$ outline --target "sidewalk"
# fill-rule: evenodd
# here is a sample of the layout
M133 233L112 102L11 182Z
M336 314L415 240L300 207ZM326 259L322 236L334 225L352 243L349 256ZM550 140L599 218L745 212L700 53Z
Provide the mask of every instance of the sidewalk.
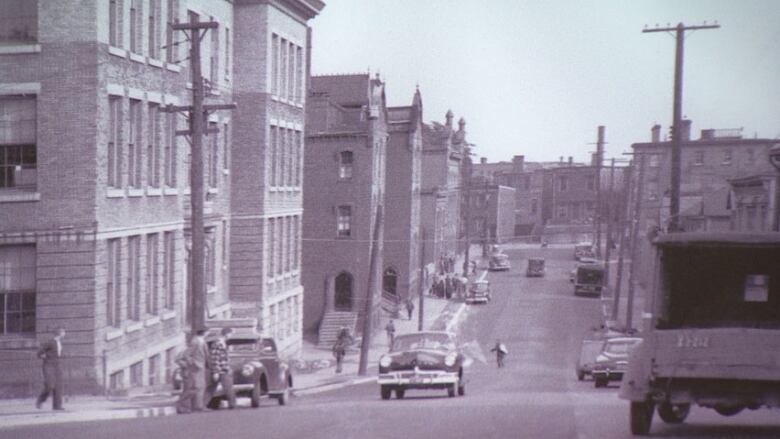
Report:
M39 410L35 408L34 398L0 400L0 430L20 426L164 416L175 414L174 403L178 397L173 391L158 391L158 392L119 397L89 396L65 396L64 403L65 411L51 411L51 399ZM358 377L359 343L349 350L344 362L342 374L335 374L335 361L330 350L317 349L315 345L304 341L303 351L300 359L292 361L294 386L292 394L298 396L313 394L336 388L376 380L377 361L388 349L384 328L389 318L383 317L379 323L372 340L366 376ZM424 329L454 330L464 314L465 307L463 303L425 296ZM404 318L394 320L397 335L417 331L419 306L416 302L411 320Z

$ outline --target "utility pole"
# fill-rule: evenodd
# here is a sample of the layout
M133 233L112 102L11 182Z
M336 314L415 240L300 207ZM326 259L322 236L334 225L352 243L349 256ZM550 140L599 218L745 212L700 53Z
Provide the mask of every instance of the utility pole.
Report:
M368 355L370 347L370 343L373 326L373 301L375 293L377 279L376 272L380 234L380 230L383 220L383 205L378 203L376 212L369 266L368 289L364 317L359 364L358 375L362 376L366 374L367 370Z
M613 298L613 303L611 315L611 320L616 322L618 319L620 296L622 287L622 283L624 262L626 225L629 225L628 219L632 187L633 164L629 162L629 166L624 170L624 177L626 181L624 197L620 205L619 221L618 229L620 234L616 281ZM629 232L632 228L628 226Z
M613 196L615 172L615 159L611 158L609 192L606 200L607 208L606 240L605 259L605 271L604 275L605 283L608 286L610 282L610 266L612 243L612 227L613 219L612 210L613 202L612 200Z
M603 160L604 142L604 126L598 126L597 148L596 155L596 169L595 182L597 194L595 217L595 251L597 259L601 257L601 232L602 210L601 202L602 198L601 177L601 173Z
M425 252L425 246L426 232L423 227L421 235L420 264L418 288L419 297L418 316L418 331L424 331L424 284L425 262L424 258Z
M718 24L707 25L705 21L705 25L693 26L686 26L681 22L675 27L656 28L650 29L646 28L641 32L645 33L674 31L676 36L673 111L671 168L670 208L668 230L670 232L676 232L680 230L679 218L680 202L681 170L682 122L682 99L683 77L683 63L685 31L689 31L720 28Z
M465 191L465 229L465 247L463 267L463 277L468 277L468 270L470 255L470 241L471 209L471 201L470 197L471 193L471 184L472 170L470 154L471 154L470 148L467 145L464 156L464 164L465 170L463 179L464 180L463 188Z
M626 321L626 330L631 331L633 323L633 305L636 287L636 276L639 254L638 232L640 225L643 194L644 164L644 155L638 154L638 175L636 187L636 192L631 233L631 265L629 275Z
M209 29L216 31L218 22L199 22L197 16L191 15L189 23L177 23L171 25L173 30L184 31L190 43L190 62L192 74L192 106L180 106L168 105L160 110L164 112L189 112L189 130L176 131L176 135L190 135L191 153L190 173L191 235L192 246L190 262L191 320L191 328L193 333L205 327L205 300L206 294L204 278L205 268L204 204L204 181L202 144L204 134L212 133L216 134L219 130L206 130L206 123L208 112L218 110L231 110L236 108L236 104L204 105L204 92L201 62L200 42Z

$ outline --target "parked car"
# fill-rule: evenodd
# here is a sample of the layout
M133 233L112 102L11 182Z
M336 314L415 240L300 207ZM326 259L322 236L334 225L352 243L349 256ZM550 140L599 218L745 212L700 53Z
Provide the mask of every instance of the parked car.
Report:
M466 304L477 303L488 303L491 299L491 295L489 281L484 279L482 280L475 280L469 285L465 300Z
M579 263L576 268L573 278L575 295L582 295L601 296L604 285L605 266L600 263Z
M528 257L526 275L528 277L543 277L545 274L545 259L538 257L533 257L529 258Z
M495 253L490 256L489 261L489 267L488 267L490 271L505 271L510 270L511 266L508 255L501 253Z
M575 245L574 250L574 259L579 261L583 258L595 258L595 253L593 249L593 244L590 242L580 242Z
M576 363L576 377L581 381L590 376L595 365L598 357L602 350L604 344L604 340L584 339L581 344L577 365Z
M390 352L380 358L378 381L381 399L389 399L394 391L397 399L403 398L407 389L446 389L449 397L465 394L464 364L465 356L459 348L454 334L448 332L432 331L425 331L396 336Z
M632 348L638 344L642 339L635 337L618 337L603 341L601 351L597 356L595 364L592 369L591 374L593 377L595 387L605 387L611 381L620 381L627 369L628 359L629 354Z

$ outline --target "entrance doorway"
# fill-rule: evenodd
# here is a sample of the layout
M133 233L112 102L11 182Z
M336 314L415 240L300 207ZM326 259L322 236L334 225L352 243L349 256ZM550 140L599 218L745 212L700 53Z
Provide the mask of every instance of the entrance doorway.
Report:
M338 311L352 311L353 281L352 275L346 272L342 272L335 278L334 285L334 308Z

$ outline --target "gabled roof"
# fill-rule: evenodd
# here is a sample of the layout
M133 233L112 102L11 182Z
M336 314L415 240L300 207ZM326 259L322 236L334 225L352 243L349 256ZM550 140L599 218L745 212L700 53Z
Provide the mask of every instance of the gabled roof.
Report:
M319 94L326 94L331 101L345 107L349 107L360 106L369 104L369 76L366 72L365 74L311 76L311 92Z

